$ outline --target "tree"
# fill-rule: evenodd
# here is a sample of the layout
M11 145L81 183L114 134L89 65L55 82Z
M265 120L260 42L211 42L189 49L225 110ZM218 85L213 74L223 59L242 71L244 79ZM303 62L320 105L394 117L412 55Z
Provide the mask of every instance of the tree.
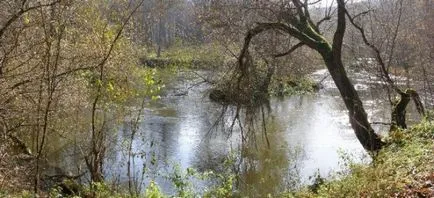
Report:
M106 1L89 1L83 2L54 0L41 2L33 0L9 1L0 1L0 129L2 146L14 147L18 146L17 152L24 153L32 160L28 174L18 173L14 176L33 181L33 189L38 193L41 181L45 179L45 170L57 169L52 167L53 161L48 159L53 152L63 152L66 146L75 148L74 155L76 159L77 175L83 176L82 166L86 160L92 181L102 181L102 163L105 159L104 153L110 138L110 130L116 130L107 120L106 115L115 114L122 118L123 106L128 98L135 98L142 85L143 68L139 67L139 57L144 53L124 33L124 29L128 30L132 16L144 1L118 2L117 6L123 8L116 12L110 9ZM60 177L69 177L65 173L59 172ZM30 189L30 185L23 188Z
M253 38L263 32L272 30L287 34L299 40L300 43L289 48L289 53L303 45L307 46L320 54L331 76L339 91L348 111L350 123L358 139L364 148L369 151L375 151L381 149L384 144L379 136L374 131L369 122L362 102L350 79L348 77L342 61L342 52L343 40L346 29L346 4L344 0L337 0L337 24L331 44L322 34L319 27L322 22L331 18L330 14L316 23L315 24L309 12L309 1L292 0L286 1L281 6L286 6L277 22L273 22L257 23L255 27L249 30L245 36L244 43L238 58L238 68L243 74L249 68L247 63L249 46Z
M103 85L107 84L106 80L105 72L105 68L108 61L113 52L116 45L118 41L121 37L124 29L133 15L143 3L145 0L141 0L135 8L130 12L122 23L120 28L117 31L114 38L110 43L108 50L105 54L100 62L98 63L97 70L98 75L96 95L92 102L91 119L91 126L92 130L91 141L91 151L89 155L85 157L86 163L90 172L92 182L100 182L104 181L103 174L103 165L106 149L105 140L106 142L105 125L105 119L98 129L97 120L98 116L97 114L98 106L101 100L103 91ZM103 110L102 117L105 117L105 113Z
M423 11L417 11L422 9L423 5L404 3L404 0L394 1L385 0L383 1L376 0L369 3L370 7L363 11L357 11L360 13L352 17L348 10L346 13L350 22L362 39L361 40L368 49L368 54L373 56L378 63L373 65L379 72L381 78L387 86L385 87L388 93L393 92L399 94L399 99L395 100L391 99L389 93L389 100L392 106L391 125L391 131L397 128L407 128L406 121L406 111L409 103L412 99L420 115L425 116L425 109L418 93L415 89L411 89L409 70L416 68L422 68L424 80L427 81L426 69L423 63L429 62L429 58L423 52L419 50L423 43L419 41L423 39L424 35L412 36L417 34L414 29L419 29L418 32L424 32L424 29L413 25L423 22ZM390 74L392 70L398 70L405 70L405 73L399 74L407 77L406 90L396 82ZM368 17L370 20L363 20ZM431 89L428 84L428 91ZM429 47L423 47L424 50ZM427 90L425 89L425 95Z

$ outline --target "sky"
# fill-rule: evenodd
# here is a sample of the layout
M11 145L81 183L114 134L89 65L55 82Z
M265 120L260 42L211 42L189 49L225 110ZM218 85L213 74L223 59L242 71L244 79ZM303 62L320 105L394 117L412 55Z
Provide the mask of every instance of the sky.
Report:
M335 5L336 4L336 0L322 0L315 5L317 5L321 7L327 7L331 5ZM363 0L346 0L346 2L351 3L355 2L359 2ZM317 0L309 0L309 3L313 3L319 1Z

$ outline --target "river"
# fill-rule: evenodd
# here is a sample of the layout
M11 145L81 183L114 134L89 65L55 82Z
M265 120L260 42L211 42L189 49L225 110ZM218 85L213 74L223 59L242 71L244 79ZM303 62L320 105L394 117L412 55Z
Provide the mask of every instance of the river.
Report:
M235 126L231 134L227 130L232 123L231 108L226 112L223 121L215 126L215 122L221 114L223 106L210 101L207 94L209 85L205 84L194 85L202 80L189 72L178 72L177 77L167 85L166 91L161 94L161 99L151 102L146 106L137 137L134 142L133 149L136 154L133 171L138 173L145 169L143 180L146 186L152 179L167 193L174 193L175 189L170 179L176 167L184 171L188 168L194 168L200 171L212 170L216 172L224 171L223 162L231 155L236 160L231 166L239 176L237 187L242 194L247 196L273 194L286 189L292 189L313 182L312 176L319 174L324 177L342 169L342 155L347 154L352 156L355 161L369 161L369 157L357 139L349 123L346 109L334 84L329 77L323 83L324 87L318 93L280 98L271 97L269 109L265 110L264 121L261 113L257 113L258 123L265 122L267 134L262 130L246 140L255 142L248 148L242 146L239 126ZM355 72L351 77L363 101L371 122L390 122L390 106L385 98L386 94L379 79L363 72ZM125 163L126 157L121 147L125 147L123 140L129 137L129 125L126 121L119 131L117 139L110 150L111 152L105 164L105 173L110 180L122 183L127 180ZM202 191L213 181L194 180L195 190ZM328 74L326 70L319 70L311 74L311 78L318 81ZM375 123L374 129L382 134L388 130L389 126Z

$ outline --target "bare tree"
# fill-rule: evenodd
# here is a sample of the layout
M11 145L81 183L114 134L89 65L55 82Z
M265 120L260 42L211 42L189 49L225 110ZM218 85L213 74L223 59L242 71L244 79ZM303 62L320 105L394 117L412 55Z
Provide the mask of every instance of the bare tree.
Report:
M376 59L381 79L388 85L387 88L398 94L400 98L396 101L389 98L392 106L391 125L391 131L397 128L407 128L406 121L406 112L407 106L412 99L420 115L425 116L425 108L418 93L415 89L411 89L409 81L410 77L409 72L410 67L417 67L417 61L413 60L412 55L411 44L403 40L402 37L406 37L405 32L406 26L411 26L410 23L414 23L415 19L408 20L409 15L415 15L413 12L410 14L410 8L419 6L415 5L405 5L404 0L398 1L377 1L371 2L372 7L353 16L352 16L348 10L345 12L349 20L360 35L364 44L366 45ZM406 89L398 85L391 76L392 69L404 69L407 76ZM369 18L368 22L364 22L362 18ZM381 34L381 39L374 38ZM422 53L420 53L419 58L422 59ZM368 30L363 26L371 27ZM375 35L370 38L369 35ZM422 69L426 67L421 65ZM405 75L403 73L397 75Z
M364 148L369 151L379 150L384 144L379 136L373 130L369 122L362 102L352 83L348 77L342 61L342 52L343 40L346 28L346 4L344 0L337 0L337 26L334 33L331 44L322 34L319 25L325 20L329 19L332 16L327 16L316 23L313 20L309 12L309 1L291 0L293 1L285 1L282 6L286 8L277 22L271 22L257 23L255 27L249 30L244 39L244 44L238 59L238 68L242 73L246 73L249 64L246 64L248 57L248 52L251 41L254 37L265 31L273 30L290 35L300 41L301 43L288 48L290 52L301 46L305 45L314 50L320 54L330 74L336 85L349 112L349 117L351 125L358 139Z

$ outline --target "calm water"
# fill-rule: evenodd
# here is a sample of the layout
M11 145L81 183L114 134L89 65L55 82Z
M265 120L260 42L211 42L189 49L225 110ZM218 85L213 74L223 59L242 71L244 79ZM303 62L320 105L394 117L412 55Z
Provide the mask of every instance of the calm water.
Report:
M237 186L244 195L262 195L296 187L301 184L311 183L310 177L318 173L324 177L335 171L340 170L340 153L344 152L354 155L358 161L366 154L350 127L345 107L336 88L329 78L324 81L324 88L317 94L270 99L270 110L264 109L264 121L261 111L256 111L257 133L245 140L249 143L241 144L240 126L236 125L230 135L227 130L232 123L231 108L226 113L222 122L214 126L222 111L221 105L211 102L207 96L208 85L190 86L202 80L194 77L185 78L192 73L185 72L167 86L168 88L160 100L148 103L134 145L136 156L134 161L136 173L146 170L144 177L145 184L151 180L155 180L165 192L174 193L174 188L167 176L171 174L177 165L182 170L191 167L201 171L212 170L218 172L223 170L223 162L232 152L237 160L233 168L241 176ZM390 118L390 108L388 103L383 99L386 95L377 79L366 73L361 72L351 77L361 96L372 122L388 122ZM106 164L105 173L113 180L117 180L121 183L126 180L125 152L121 150L125 138L129 137L129 124L125 123L112 143L112 152ZM320 70L312 74L312 78L318 80L328 73L324 70ZM203 190L209 182L196 180L192 182L198 186L197 190ZM376 131L387 131L388 126L374 125ZM262 129L263 120L266 126L267 136Z

